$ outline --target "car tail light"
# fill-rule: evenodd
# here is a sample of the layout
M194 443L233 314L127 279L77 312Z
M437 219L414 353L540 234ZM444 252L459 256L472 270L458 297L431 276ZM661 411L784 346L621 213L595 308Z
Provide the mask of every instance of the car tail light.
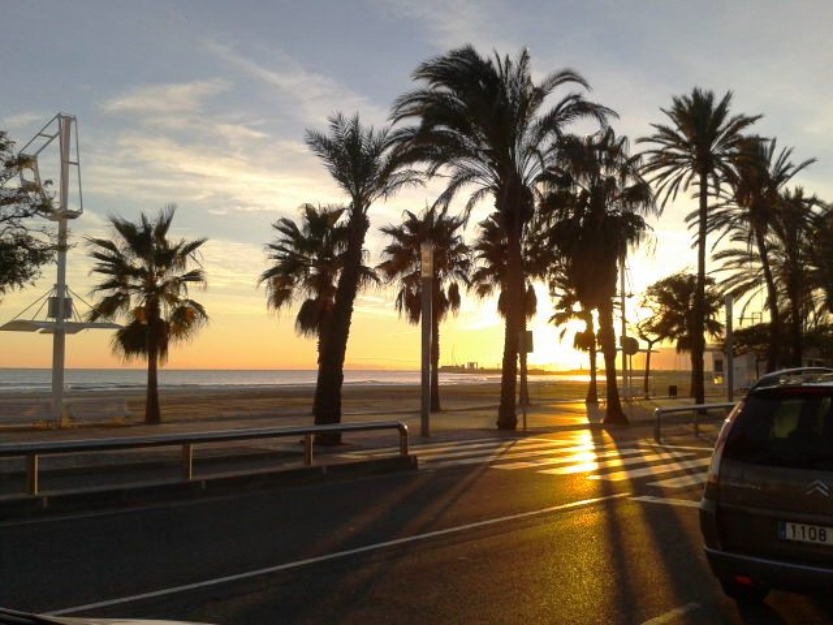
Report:
M737 415L742 409L744 402L741 401L734 407L724 421L716 441L714 451L708 468L706 481L705 498L715 498L716 490L719 485L719 477L720 467L727 437L733 421Z

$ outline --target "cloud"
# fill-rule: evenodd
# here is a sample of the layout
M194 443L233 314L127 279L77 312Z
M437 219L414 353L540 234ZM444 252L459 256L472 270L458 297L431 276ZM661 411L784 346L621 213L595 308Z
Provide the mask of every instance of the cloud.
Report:
M228 81L220 79L214 79L177 84L163 84L149 85L135 88L123 95L105 101L99 106L106 112L120 114L160 115L185 113L191 115L202 109L204 100L228 90L230 85Z
M247 76L271 88L278 99L292 104L282 107L285 114L299 117L305 125L318 125L336 111L351 112L361 110L363 116L369 123L384 124L388 114L386 109L375 105L364 96L355 93L331 77L310 71L290 56L279 51L270 50L259 57L270 59L271 65L247 57L232 46L216 42L207 44L209 50L220 59L241 71Z
M49 119L49 115L33 112L18 113L20 114L0 118L0 128L7 130L12 130L20 128L24 128L36 122L37 122Z
M504 34L511 31L511 24L518 13L517 8L510 7L500 0L455 0L451 2L444 0L424 0L420 2L412 2L408 0L380 0L380 4L394 13L402 20L418 20L426 27L428 40L442 50L458 47L466 43L471 43L481 50L490 51L494 49L501 50L509 46Z

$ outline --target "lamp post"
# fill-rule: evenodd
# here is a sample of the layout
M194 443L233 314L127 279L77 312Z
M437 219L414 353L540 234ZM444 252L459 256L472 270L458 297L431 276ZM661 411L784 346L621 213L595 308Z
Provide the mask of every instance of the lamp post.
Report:
M58 223L57 252L57 274L53 297L50 301L50 317L54 319L53 327L52 406L57 425L63 425L64 377L67 321L72 315L72 305L66 282L66 273L68 242L68 220L76 218L84 211L80 180L80 165L76 117L59 113L43 127L23 149L20 154L24 167L20 170L21 186L39 193L44 201L46 217ZM59 145L60 183L57 209L44 189L38 167L38 157L57 137ZM69 204L70 167L75 167L78 185L77 210L71 210ZM35 178L29 181L25 177L27 169Z
M434 264L434 247L431 241L423 241L420 246L421 301L422 305L421 316L422 330L421 353L421 435L425 437L430 436L430 427L429 422L431 398L431 353L432 331L432 311Z

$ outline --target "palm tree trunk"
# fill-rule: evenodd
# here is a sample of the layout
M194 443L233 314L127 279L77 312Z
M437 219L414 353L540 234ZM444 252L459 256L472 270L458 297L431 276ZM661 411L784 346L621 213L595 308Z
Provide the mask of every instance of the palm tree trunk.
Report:
M343 382L343 369L351 322L354 303L357 294L364 241L369 225L368 219L354 203L349 224L349 238L344 260L344 265L340 275L333 309L332 322L323 345L324 349L320 359L313 407L314 421L316 425L341 423L341 397ZM316 443L328 445L337 445L341 443L341 433L328 433L316 435Z
M519 333L523 311L522 299L523 277L519 228L510 221L507 230L507 299L504 347L502 366L501 393L497 423L498 430L517 430L516 399L516 388L518 344Z
M590 381L585 402L587 404L598 405L598 392L597 369L596 358L597 360L597 351L594 345L589 352L590 364Z
M586 328L590 332L591 336L589 348L590 370L590 381L585 402L587 404L598 405L597 359L596 335L593 329L593 323L592 314L589 314L585 320Z
M803 315L803 308L800 295L802 289L799 282L800 278L789 280L790 315L791 315L789 330L790 332L790 366L795 367L800 367L803 363L803 329L802 325Z
M778 307L777 291L763 235L759 228L755 228L755 238L767 292L767 306L770 316L770 339L767 348L767 372L775 371L780 365L780 348L782 336L780 315Z
M147 336L148 370L145 407L145 424L161 424L161 413L159 401L158 386L159 337L159 311L154 309L154 305L151 301L148 305L148 315L149 313Z
M629 421L622 408L618 391L616 364L616 350L612 303L607 301L599 307L599 333L605 365L606 385L606 411L603 423L608 424L628 424Z
M705 330L705 292L706 270L706 249L708 206L708 179L707 172L700 172L699 179L699 198L697 252L697 277L695 289L695 299L693 308L692 349L692 394L695 404L702 404L705 400L704 374Z

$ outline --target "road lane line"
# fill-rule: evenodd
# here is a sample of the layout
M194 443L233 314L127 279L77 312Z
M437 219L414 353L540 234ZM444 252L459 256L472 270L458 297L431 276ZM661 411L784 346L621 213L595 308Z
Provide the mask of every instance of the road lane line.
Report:
M672 622L679 617L689 612L699 609L701 606L697 603L691 602L662 615L643 622L641 625L663 625Z
M500 517L382 542L320 556L309 558L236 574L129 596L112 599L48 612L48 615L58 616L71 614L143 600L158 598L178 593L205 588L299 568L306 566L421 541L518 520L576 509L627 497L630 493L620 493L608 496L587 499L560 505Z

